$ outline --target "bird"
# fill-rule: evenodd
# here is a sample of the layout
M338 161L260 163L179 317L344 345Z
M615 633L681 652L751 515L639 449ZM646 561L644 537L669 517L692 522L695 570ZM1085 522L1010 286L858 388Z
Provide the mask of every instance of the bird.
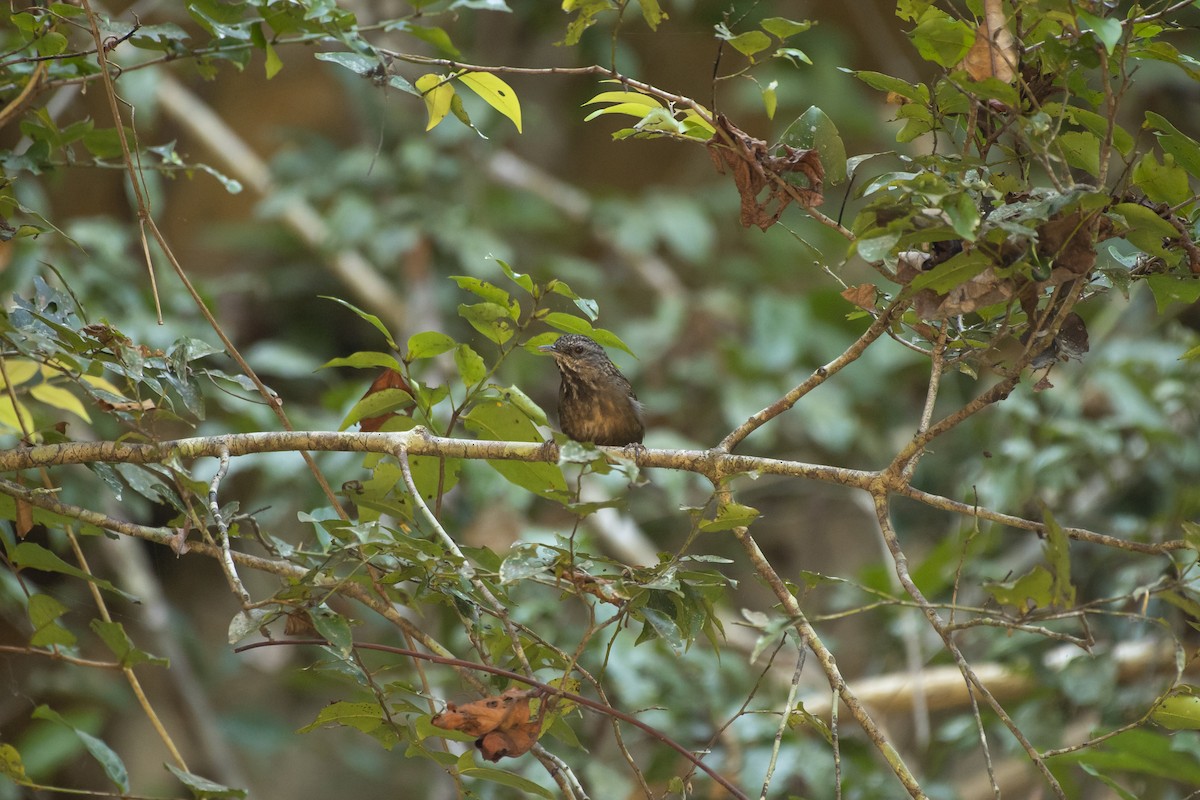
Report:
M624 446L641 443L644 435L643 404L638 401L629 381L612 362L599 344L589 337L577 334L567 334L559 337L554 343L540 346L538 350L553 356L561 376L559 396L559 422L563 433L575 441L605 446Z

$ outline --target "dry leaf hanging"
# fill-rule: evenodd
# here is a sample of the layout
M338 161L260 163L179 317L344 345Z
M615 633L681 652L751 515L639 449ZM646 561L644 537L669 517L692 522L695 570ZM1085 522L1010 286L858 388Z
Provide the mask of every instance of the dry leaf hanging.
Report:
M446 730L457 730L478 737L475 744L485 759L495 762L504 757L516 757L529 751L539 738L542 718L530 719L530 700L542 694L538 689L524 690L512 688L499 695L460 705L448 703L445 710L431 719L434 726Z

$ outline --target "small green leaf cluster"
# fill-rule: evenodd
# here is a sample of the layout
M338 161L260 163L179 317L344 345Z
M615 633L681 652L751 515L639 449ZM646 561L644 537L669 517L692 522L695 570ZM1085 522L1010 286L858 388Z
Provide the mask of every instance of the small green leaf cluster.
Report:
M472 345L435 330L412 334L402 350L380 319L341 301L381 333L392 352L362 352L327 362L326 367L382 368L396 371L407 389L393 388L367 394L342 420L342 430L367 418L400 411L383 423L382 431L409 430L419 425L438 435L454 435L459 425L480 439L514 442L544 442L539 426L547 426L547 415L522 389L495 381L499 366L516 351L536 354L538 346L556 338L550 331L531 335L535 328L545 326L563 333L584 333L602 344L630 350L613 332L592 325L599 315L595 301L578 295L560 279L537 285L528 274L516 273L506 262L497 261L510 289L473 276L457 276L451 279L476 301L458 305L458 315L493 347L485 359ZM395 460L370 457L367 464L373 475L356 488L354 499L367 521L387 512L413 523L418 522ZM568 498L567 483L558 464L491 459L488 464L505 479L539 496L565 502ZM462 464L454 459L412 458L413 479L427 503L434 504L459 481ZM433 360L451 354L458 382L430 384L424 376L438 373ZM552 311L547 301L556 297L572 301L575 312Z

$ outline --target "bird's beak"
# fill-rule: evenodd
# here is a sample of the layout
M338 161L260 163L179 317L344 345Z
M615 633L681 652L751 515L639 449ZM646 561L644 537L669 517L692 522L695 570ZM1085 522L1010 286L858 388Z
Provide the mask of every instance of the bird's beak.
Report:
M553 355L556 351L554 343L543 345L536 347L539 352L550 354Z

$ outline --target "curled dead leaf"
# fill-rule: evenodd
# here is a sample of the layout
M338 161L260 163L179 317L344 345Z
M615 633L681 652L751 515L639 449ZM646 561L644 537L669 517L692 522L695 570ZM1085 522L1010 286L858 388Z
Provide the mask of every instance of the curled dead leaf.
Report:
M179 556L186 554L190 549L187 539L189 529L185 527L173 528L174 532L171 537L169 543L172 550Z
M736 127L723 114L716 118L717 132L707 144L710 156L719 174L731 174L741 198L741 222L746 228L755 225L765 230L777 222L785 208L794 200L806 208L816 207L823 202L823 183L825 172L817 151L779 145L773 154L765 141L752 137ZM786 175L801 175L806 185L801 186L787 180ZM764 199L758 199L765 189Z
M976 29L972 46L959 66L967 72L973 80L980 81L993 77L1006 83L1012 83L1016 73L1017 56L1014 38L1007 27L1000 0L984 0L984 19Z
M447 702L446 709L431 720L433 726L446 730L457 730L478 737L475 744L485 759L495 762L504 757L516 757L528 752L536 742L540 734L542 718L541 713L536 719L530 720L530 701L542 694L538 689L523 690L513 687L498 695L460 705Z
M514 726L507 730L498 730L490 732L479 738L475 744L485 759L492 762L497 762L504 757L517 757L529 751L538 740L541 725L540 720L533 720L526 723Z
M856 286L848 287L841 292L841 296L853 305L866 310L873 310L875 306L875 301L877 293L877 289L874 284L864 283Z

